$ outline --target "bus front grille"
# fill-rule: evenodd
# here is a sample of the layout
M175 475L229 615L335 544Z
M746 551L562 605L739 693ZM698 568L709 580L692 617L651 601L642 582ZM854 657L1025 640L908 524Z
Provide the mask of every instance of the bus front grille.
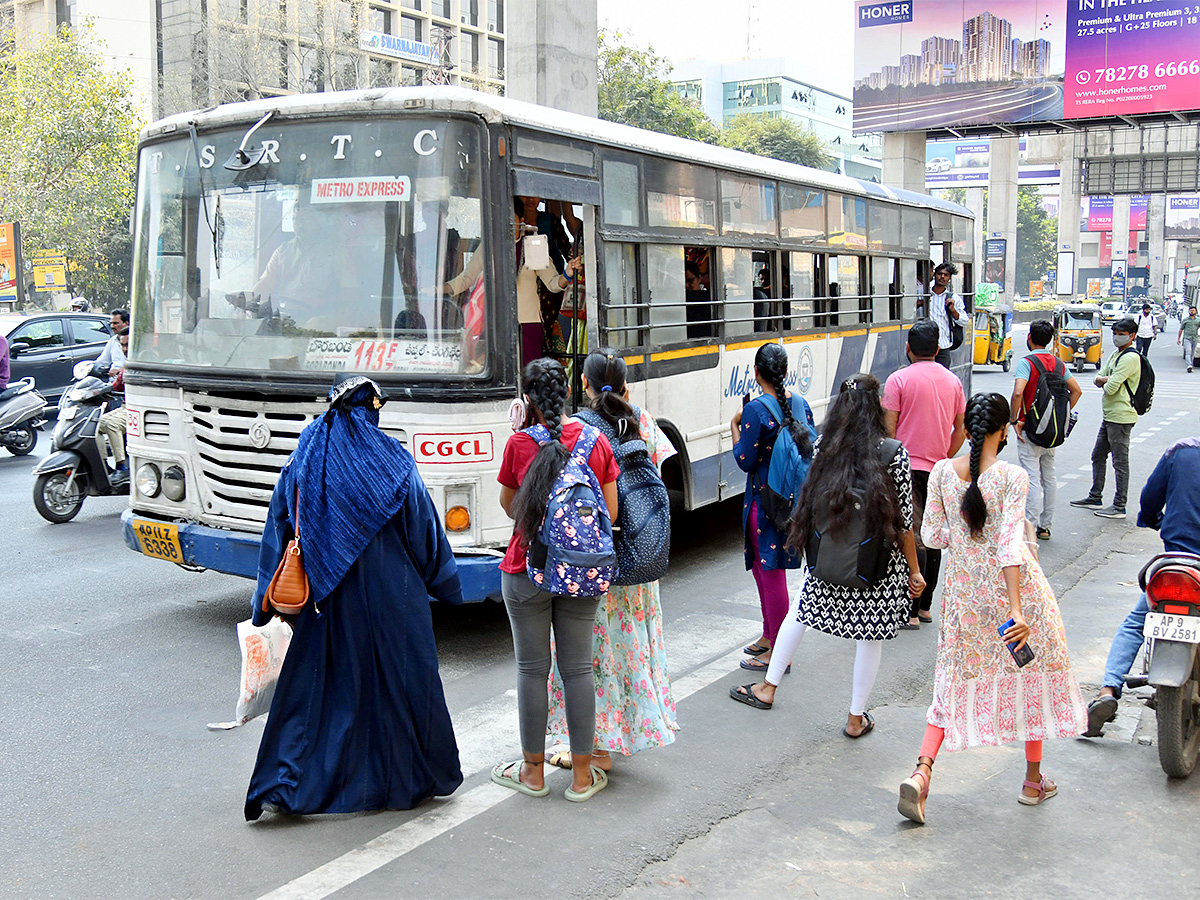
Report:
M327 404L310 400L275 402L239 397L199 394L185 398L185 426L196 450L205 513L264 522L272 493L282 467L297 445L300 433L315 417L328 409Z

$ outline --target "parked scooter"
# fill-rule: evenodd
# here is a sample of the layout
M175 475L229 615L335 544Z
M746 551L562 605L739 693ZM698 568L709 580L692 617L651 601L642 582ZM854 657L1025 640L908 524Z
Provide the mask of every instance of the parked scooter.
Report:
M1171 777L1186 778L1193 772L1200 752L1200 555L1178 553L1157 555L1140 571L1139 582L1146 593L1150 610L1145 619L1144 634L1151 642L1147 681L1156 688L1159 757L1162 768Z
M118 473L109 463L109 452L105 437L98 432L99 418L118 401L111 383L96 374L90 363L84 362L75 367L76 383L64 393L60 401L51 454L34 468L33 502L39 514L52 523L68 522L78 514L87 496L108 496L128 494L129 482L127 473Z
M38 433L44 423L43 412L48 403L35 388L35 381L31 376L10 384L7 388L0 392L0 445L16 456L28 455L36 445Z

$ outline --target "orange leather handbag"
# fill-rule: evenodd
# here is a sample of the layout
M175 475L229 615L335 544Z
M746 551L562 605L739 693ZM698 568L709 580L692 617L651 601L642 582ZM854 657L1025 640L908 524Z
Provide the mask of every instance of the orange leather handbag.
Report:
M276 613L286 616L298 615L310 599L310 588L308 579L304 569L300 541L300 523L298 487L296 497L296 526L294 538L288 543L278 567L264 595L263 602L263 611L273 609Z

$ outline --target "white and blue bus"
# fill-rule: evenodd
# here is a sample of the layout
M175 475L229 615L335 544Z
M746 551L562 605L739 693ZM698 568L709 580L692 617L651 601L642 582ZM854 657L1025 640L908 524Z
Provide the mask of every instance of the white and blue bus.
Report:
M123 528L130 549L179 564L253 577L271 489L301 430L325 408L323 398L337 372L368 372L391 393L380 424L412 452L445 523L469 600L499 594L498 563L511 532L496 480L522 361L514 198L536 198L566 217L584 272L562 302L572 370L588 347L615 347L629 363L632 399L652 411L680 453L665 466L664 478L687 510L737 495L745 483L732 458L728 422L753 384L753 352L763 341L780 341L790 353L791 385L809 400L820 422L833 385L859 370L885 377L905 362L905 329L936 262L958 263L957 291L975 283L971 213L954 204L833 174L471 91L441 87L384 89L266 99L173 116L145 128L140 140L132 291L133 339L126 381L132 485ZM972 340L969 330L953 366L969 382Z

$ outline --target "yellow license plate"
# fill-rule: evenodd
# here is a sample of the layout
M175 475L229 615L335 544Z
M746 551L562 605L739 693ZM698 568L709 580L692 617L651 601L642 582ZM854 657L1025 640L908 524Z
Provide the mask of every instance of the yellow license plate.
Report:
M179 563L184 562L177 525L134 519L133 526L139 540L144 555Z

